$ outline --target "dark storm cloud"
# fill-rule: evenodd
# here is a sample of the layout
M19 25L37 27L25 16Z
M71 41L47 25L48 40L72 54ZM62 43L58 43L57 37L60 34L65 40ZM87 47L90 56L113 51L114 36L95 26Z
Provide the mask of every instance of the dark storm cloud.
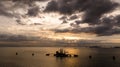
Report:
M45 12L51 12L52 11L53 12L58 11L63 14L69 14L73 13L72 8L70 3L70 5L66 3L66 0L53 0L49 2L45 10ZM72 0L67 0L67 2L71 1Z
M76 15L74 15L70 17L69 20L74 20L78 18L78 16Z
M5 11L3 10L5 9L0 9L0 15L6 16L9 17L15 16L14 15Z
M65 20L63 20L62 24L69 23Z
M54 0L53 0L49 2L45 10L45 12L58 11L59 7L58 9L58 3Z
M83 22L79 20L77 20L74 22L78 25Z
M65 16L63 16L58 19L60 20L66 20L68 18Z
M22 41L27 40L27 38L21 35L15 36L17 35L12 35L4 34L0 34L0 41Z
M43 2L48 0L13 0L13 2L14 2L20 7L21 4L26 5L30 8L28 8L28 13L25 15L32 16L37 16L40 11L39 9L41 8L34 3L36 2L40 2L44 1Z
M32 23L34 24L30 24L33 25L43 25L40 23Z
M16 20L17 24L21 25L25 25L27 24L22 23L20 19L18 19Z
M117 5L118 7L118 4L116 3L114 3L109 0L102 0L104 1L100 0L92 0L95 1L95 5L90 3L90 5L85 6L88 7L85 14L83 18L83 22L92 23L90 24L98 23L99 18L104 14L110 12L114 10ZM94 3L93 1L92 3Z
M18 4L22 4L20 3L25 4L31 6L34 1L35 0L11 0L14 2Z
M33 8L28 9L28 11L27 15L32 16L37 16L39 12L39 7L37 6L35 7L31 7Z
M94 32L92 33L98 34L100 36L107 36L115 34L120 34L120 22L119 18L120 20L120 15L118 15L114 17L110 16L111 17L105 17L99 21L101 23L94 27L86 28L89 30Z
M22 35L18 35L6 34L0 34L0 41L11 41L9 42L15 41L13 42L18 41L30 41L39 40L39 38L29 36L29 37Z
M9 0L14 2L21 3L31 5L34 3L32 2L41 1L49 1L47 0Z
M120 15L116 16L114 21L115 21L116 26L119 26L120 28Z
M63 33L70 32L70 30L68 29L54 29L55 33Z
M82 20L77 20L73 23L69 24L74 28L72 29L61 29L63 30L59 29L54 31L63 33L66 32L79 33L83 32L88 33L94 33L98 35L99 36L107 36L115 34L120 34L120 15L112 17L103 17L103 15L111 12L115 10L115 8L119 7L119 3L114 2L110 0L53 0L49 2L45 10L45 12L58 12L66 16L67 15L69 16L69 20L74 20L78 18L80 16L70 16L70 15L80 12L84 12L83 17L82 15ZM83 23L87 23L91 26L90 27L82 28L78 25ZM66 20L66 17L61 18L64 20ZM68 19L67 20L68 22Z
M61 29L63 30L59 29L55 30L56 33L63 33L67 32L76 33L82 33L80 32L89 33L93 33L98 35L99 36L109 36L115 34L120 34L120 15L115 16L113 17L114 16L106 17L102 18L99 22L101 23L94 25L90 25L89 27L81 28L81 27L77 25L77 22L76 24L72 23L71 26L75 27L72 29ZM78 24L81 24L80 20L79 22L78 20Z
M118 3L113 2L110 0L51 0L53 1L49 2L45 10L45 12L56 12L56 11L61 13L62 14L72 14L79 11L82 12L82 11L86 13L84 15L83 18L83 22L86 22L92 24L97 23L97 22L102 15L106 13L110 12L114 10L114 8L118 6Z

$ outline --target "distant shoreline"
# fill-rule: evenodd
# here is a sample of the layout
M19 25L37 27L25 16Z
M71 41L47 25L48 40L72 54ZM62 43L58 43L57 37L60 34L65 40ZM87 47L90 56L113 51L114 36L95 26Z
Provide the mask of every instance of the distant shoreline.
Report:
M102 48L100 49L105 48L117 48L115 49L120 48L119 46L111 47L106 47L94 46L0 46L0 48L3 48L12 47L10 48L15 47L21 47L19 48L24 47L44 47L42 48L47 47L53 47L66 48L98 48L98 49Z

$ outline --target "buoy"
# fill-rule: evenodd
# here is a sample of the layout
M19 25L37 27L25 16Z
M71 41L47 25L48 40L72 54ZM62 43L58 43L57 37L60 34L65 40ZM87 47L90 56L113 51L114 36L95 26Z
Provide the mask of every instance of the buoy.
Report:
M34 56L34 53L32 53L32 56Z
M46 56L49 56L51 54L46 54Z
M116 58L115 56L112 57L114 61Z
M92 56L89 56L89 59L92 59Z
M16 54L17 55L18 55L17 51Z
M78 55L74 55L74 57L78 57Z

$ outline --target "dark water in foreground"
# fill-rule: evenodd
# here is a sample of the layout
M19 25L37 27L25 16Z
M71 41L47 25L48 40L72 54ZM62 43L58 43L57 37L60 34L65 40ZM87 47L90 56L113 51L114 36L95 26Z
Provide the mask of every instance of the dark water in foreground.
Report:
M1 47L0 50L0 67L120 67L120 49L108 48L110 49L96 48L76 48L72 47L68 48L63 48L66 50L70 53L73 54L77 54L80 56L75 58L74 57L68 58L57 58L53 56L47 56L44 54L49 53L54 53L57 49L58 51L59 47ZM114 55L116 59L114 60L113 61L113 57ZM89 58L90 54L92 56L91 59ZM18 55L16 55L16 52L18 52ZM32 56L32 53L34 53L34 56Z

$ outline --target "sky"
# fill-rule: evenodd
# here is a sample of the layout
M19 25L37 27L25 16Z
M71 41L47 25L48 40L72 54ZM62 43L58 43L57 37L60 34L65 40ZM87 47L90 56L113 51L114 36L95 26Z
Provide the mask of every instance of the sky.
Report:
M33 43L38 43L51 40L51 41L68 40L72 40L83 41L87 42L87 41L103 43L120 43L120 0L1 0L0 3L0 44L10 44L22 43L26 44L26 42Z

